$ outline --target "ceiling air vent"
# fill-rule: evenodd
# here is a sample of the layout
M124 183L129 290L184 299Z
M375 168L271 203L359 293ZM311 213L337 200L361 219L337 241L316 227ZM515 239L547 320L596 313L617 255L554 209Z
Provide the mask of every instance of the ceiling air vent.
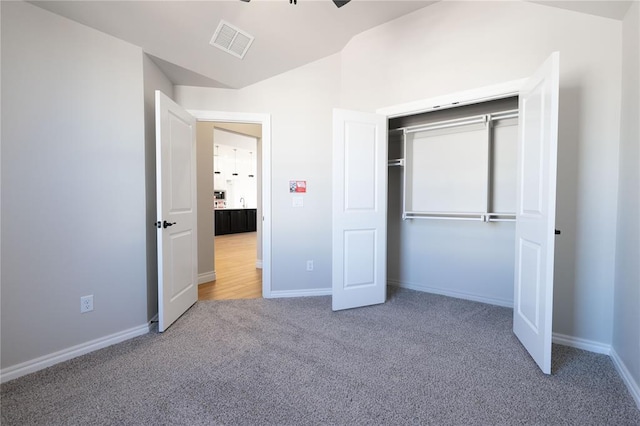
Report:
M221 20L210 42L210 44L228 53L241 59L244 57L254 39L255 38L231 24Z

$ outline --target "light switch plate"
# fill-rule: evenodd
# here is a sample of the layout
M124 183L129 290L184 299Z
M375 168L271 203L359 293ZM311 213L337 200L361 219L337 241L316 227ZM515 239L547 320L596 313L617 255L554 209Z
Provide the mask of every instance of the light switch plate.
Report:
M303 207L304 204L303 197L292 197L292 206L295 207Z

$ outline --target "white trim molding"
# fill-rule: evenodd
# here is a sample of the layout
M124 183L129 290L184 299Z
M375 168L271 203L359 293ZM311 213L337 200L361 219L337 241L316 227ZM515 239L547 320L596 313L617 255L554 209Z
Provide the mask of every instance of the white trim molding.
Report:
M406 282L402 282L394 280L388 280L388 285L390 285L428 293L436 294L450 297L478 302L510 308L513 308L513 301L505 299L493 298L470 293L453 291L446 289L419 284Z
M216 280L216 271L212 271L210 272L203 273L198 275L198 285L210 282Z
M272 291L269 298L284 298L299 297L322 296L328 296L332 295L332 288L323 288L319 289L293 290Z
M442 109L452 108L470 104L500 99L514 96L518 96L523 83L527 79L521 79L479 88L416 101L383 108L376 110L377 114L385 115L390 118L412 114L417 114Z
M557 333L554 332L552 336L552 343L584 350L595 353L610 355L611 351L611 347L610 345L595 341Z
M640 384L635 380L626 366L622 360L618 355L614 348L611 348L610 356L616 369L623 380L628 389L636 403L639 410L640 408Z
M153 320L148 323L93 340L43 356L12 366L0 370L0 384L40 370L94 351L146 334L151 330L151 325Z

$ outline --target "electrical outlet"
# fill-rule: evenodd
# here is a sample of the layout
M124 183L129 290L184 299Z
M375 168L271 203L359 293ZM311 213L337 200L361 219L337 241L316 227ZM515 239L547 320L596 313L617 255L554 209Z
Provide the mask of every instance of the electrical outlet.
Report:
M89 296L85 296L81 297L80 302L81 302L80 311L82 313L93 311L93 295L87 295Z
M309 271L313 271L314 269L314 264L313 260L308 260L306 263L306 270Z

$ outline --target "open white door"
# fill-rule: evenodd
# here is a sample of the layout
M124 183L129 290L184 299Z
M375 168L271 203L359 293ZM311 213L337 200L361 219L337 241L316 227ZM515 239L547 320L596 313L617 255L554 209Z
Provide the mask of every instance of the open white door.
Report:
M387 122L386 116L335 109L333 119L333 178L332 239L332 307L333 311L382 303L386 301L386 257L387 205Z
M197 301L197 291L196 166L196 120L182 108L161 92L156 90L156 152L157 208L158 292L158 309L159 331L163 332L190 307Z
M545 374L551 374L551 359L555 229L557 148L559 94L559 54L555 51L533 76L529 78L520 91L519 104L520 118L519 129L517 194L514 311L514 332Z

